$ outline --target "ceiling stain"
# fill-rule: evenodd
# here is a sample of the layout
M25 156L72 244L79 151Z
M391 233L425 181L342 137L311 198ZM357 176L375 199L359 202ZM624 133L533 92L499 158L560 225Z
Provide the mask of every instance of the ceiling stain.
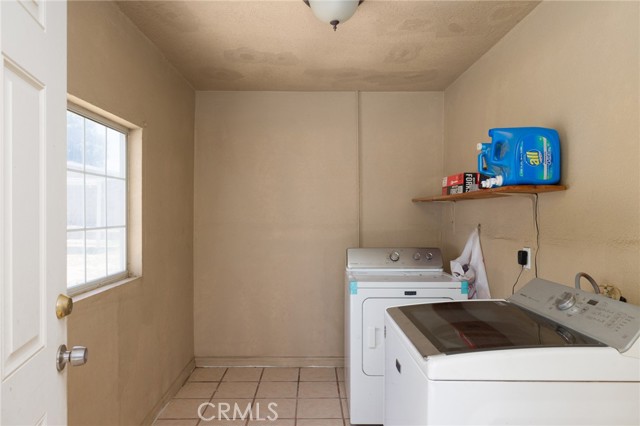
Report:
M409 71L387 72L379 72L364 78L365 81L380 86L404 86L408 84L414 85L412 84L425 83L433 80L438 77L438 70L426 70L422 71L414 72Z
M279 66L292 66L298 64L299 62L298 58L291 53L285 52L277 53L263 52L247 47L243 47L236 49L224 51L223 55L225 59L231 62L258 64L265 64Z
M147 6L132 1L131 8L143 8L144 13L151 19L155 20L159 24L170 28L180 33L190 33L199 31L201 24L197 16L191 11L187 2L159 1L153 1Z
M465 32L465 28L462 26L456 23L450 23L448 26L448 31L454 34L458 34L463 33Z
M354 79L359 78L361 72L352 70L348 70L346 71L338 71L334 72L335 78L343 80Z
M201 71L204 77L208 79L220 81L235 81L244 78L243 74L237 71L229 69L224 68L206 67L202 67Z
M413 32L418 31L423 32L427 31L431 31L433 26L433 21L428 19L414 18L416 19L408 19L402 22L401 26L398 28L402 31L408 31Z
M387 55L384 60L384 62L389 63L406 63L410 62L414 60L418 57L421 50L422 50L423 46L416 44L410 45L398 45L393 48Z
M379 1L364 1L353 17L335 32L317 19L303 2L266 0L262 1L238 0L214 1L117 1L119 8L155 45L196 90L260 90L305 91L340 90L403 91L443 90L497 42L539 4L539 0Z
M304 73L314 78L329 80L339 85L346 82L353 81L364 82L374 86L389 86L391 87L411 85L417 83L425 83L433 80L437 78L440 73L436 70L404 71L393 71L385 72L374 70L348 69L341 69L337 71L332 69L307 69Z

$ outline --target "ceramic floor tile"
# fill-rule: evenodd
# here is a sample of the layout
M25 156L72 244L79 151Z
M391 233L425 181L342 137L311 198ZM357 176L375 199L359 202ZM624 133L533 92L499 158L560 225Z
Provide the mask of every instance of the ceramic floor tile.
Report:
M210 368L196 368L192 373L188 381L209 382L219 382L223 376L227 368L213 367Z
M260 383L256 397L259 398L294 398L297 396L297 392L298 382L260 382Z
M262 377L261 381L297 381L299 374L299 368L285 368L271 367L269 368L265 368Z
M158 426L199 426L216 425L261 426L350 426L345 389L343 368L306 367L298 368L268 367L264 368L248 367L234 367L224 368L196 368L187 382L165 408L154 424ZM204 403L203 419L198 419L198 407Z
M336 373L335 368L312 367L310 368L301 368L300 375L300 381L336 381Z
M333 381L334 382L300 382L299 387L298 398L339 398L338 390L337 382Z
M199 419L163 419L165 420L159 419L161 420L156 420L153 424L153 426L197 426Z
M349 419L350 417L349 409L348 406L347 399L341 399L343 414L343 416L345 419Z
M256 399L254 403L256 418L267 418L290 419L295 418L297 400L292 398L291 399L273 398L266 398L264 399Z
M342 413L340 400L337 398L332 399L299 399L298 404L297 417L300 419L342 419Z
M187 398L211 398L218 385L218 382L186 382L183 386L178 392L174 398L180 398L178 399Z
M295 426L295 419L284 419L270 420L251 420L248 422L248 426Z
M223 382L219 384L219 385L214 395L215 398L252 398L255 396L257 387L258 387L258 382Z
M343 420L339 419L297 419L297 426L344 426Z
M207 399L172 399L164 408L158 417L158 419L199 419L198 411L201 404L209 402Z
M203 415L203 420L200 424L207 424L224 423L224 421L243 421L242 425L252 417L252 399L234 398L214 398L209 402L208 406Z
M229 381L234 382L248 382L259 381L262 374L263 368L245 367L232 367L228 368L223 380L225 382Z

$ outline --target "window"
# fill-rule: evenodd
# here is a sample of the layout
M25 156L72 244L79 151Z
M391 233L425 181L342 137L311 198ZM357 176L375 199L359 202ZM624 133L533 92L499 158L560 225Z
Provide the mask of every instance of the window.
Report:
M67 284L71 293L89 289L127 277L127 243L128 239L127 224L127 201L128 197L127 164L127 129L93 114L71 107L67 112Z

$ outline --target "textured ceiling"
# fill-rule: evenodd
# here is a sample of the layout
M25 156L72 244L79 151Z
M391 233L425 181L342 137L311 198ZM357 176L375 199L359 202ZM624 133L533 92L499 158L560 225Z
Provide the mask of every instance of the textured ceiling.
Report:
M329 25L318 21L302 0L254 1L231 0L227 1L118 1L120 8L163 53L197 90L272 90L295 91L339 90L386 91L418 91L443 90L500 39L537 5L539 1L387 1L367 0L361 4L353 17L334 32Z

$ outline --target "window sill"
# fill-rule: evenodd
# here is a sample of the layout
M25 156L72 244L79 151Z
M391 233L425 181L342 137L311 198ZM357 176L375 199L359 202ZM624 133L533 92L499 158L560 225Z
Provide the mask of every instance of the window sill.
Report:
M76 293L69 293L75 303L77 302L88 299L121 286L127 284L137 282L142 280L142 276L134 276L132 277L128 277L118 281L100 286L96 288L87 291Z

